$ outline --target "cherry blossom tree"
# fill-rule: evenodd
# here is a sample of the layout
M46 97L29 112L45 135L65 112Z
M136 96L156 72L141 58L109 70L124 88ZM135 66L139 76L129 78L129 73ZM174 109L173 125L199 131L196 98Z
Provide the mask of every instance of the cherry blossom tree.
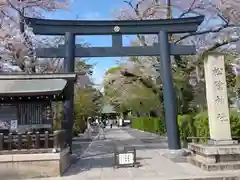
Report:
M127 62L129 63L124 63L117 67L109 69L105 74L104 83L104 87L105 101L110 104L115 106L119 111L123 112L130 109L136 112L142 111L140 112L147 112L154 111L158 110L161 105L159 97L160 92L160 88L155 88L155 82L151 81L151 76L148 76L146 73L142 72L142 69L133 62ZM127 66L131 66L131 71L127 70L126 72L125 70ZM140 74L144 73L144 77Z
M167 2L162 0L124 0L124 6L113 15L121 20L132 20L155 19L180 18L199 15L205 15L205 20L199 28L197 32L193 33L188 33L181 35L173 35L171 38L171 42L179 44L192 44L197 46L198 54L194 56L176 56L172 57L172 63L174 80L179 99L182 99L181 91L184 87L188 87L188 90L192 85L197 93L198 91L204 87L203 70L202 54L209 51L223 51L232 54L232 59L239 52L237 47L240 39L239 30L239 21L240 13L239 9L240 3L234 0L225 1L221 0L188 0L184 1L178 0L168 0ZM134 65L136 69L140 64L141 66L142 72L160 75L158 71L159 67L160 58L156 57L141 57L135 59ZM148 46L157 41L157 36L151 35L137 35L137 44L143 46ZM131 66L126 66L123 72L132 72ZM158 88L161 84L161 80L154 79ZM119 78L115 77L114 86L116 86L117 82L121 83ZM131 76L139 77L139 75L134 72ZM180 83L184 80L190 82L187 84ZM145 78L145 74L141 74L141 78ZM121 73L121 75L127 76L127 73ZM179 75L185 78L181 80Z
M188 0L184 1L178 0L171 0L171 11L172 17L167 17L168 5L167 7L166 1L160 0L125 0L124 2L126 6L119 11L114 15L119 19L160 19L186 17L200 15L205 15L205 20L202 24L197 32L174 37L175 43L188 43L195 44L199 52L203 52L217 50L233 50L236 45L235 43L239 41L240 36L239 32L240 14L240 9L239 11L240 3L235 0L222 1L224 0ZM147 36L142 36L138 35L138 39L139 39L143 45Z
M57 9L66 9L68 4L68 0L0 0L0 19L1 23L0 30L0 53L1 61L6 62L12 62L18 65L23 71L34 72L36 71L36 64L38 64L36 57L34 55L34 48L40 44L46 44L44 45L54 44L50 41L54 41L46 38L42 38L36 37L31 33L31 29L24 23L24 16L44 18L44 12L49 11L54 11ZM55 43L63 39L56 38Z
M234 63L232 65L233 67L233 71L235 75L236 83L236 89L235 87L236 91L236 98L237 96L236 101L237 101L236 104L238 111L240 110L240 59L238 59L240 58L236 59Z

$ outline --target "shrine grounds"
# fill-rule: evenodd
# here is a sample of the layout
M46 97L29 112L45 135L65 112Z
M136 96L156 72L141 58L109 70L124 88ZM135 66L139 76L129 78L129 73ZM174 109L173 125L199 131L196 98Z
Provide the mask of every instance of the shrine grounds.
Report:
M188 163L183 159L179 159L178 162L174 162L168 158L164 156L164 153L168 151L167 146L167 139L158 135L153 134L129 128L120 128L114 127L113 129L107 128L105 132L106 134L106 139L98 139L96 136L90 144L85 144L85 148L84 152L79 152L78 148L73 152L77 156L77 160L65 173L63 177L34 179L37 180L89 180L137 180L155 180L159 179L164 180L172 179L176 180L196 179L209 179L218 180L222 179L227 180L240 179L240 171L231 171L209 172L204 171L201 169ZM137 151L137 161L142 165L138 168L131 167L114 169L113 166L114 162L113 153L115 146L120 147L130 146L135 147Z

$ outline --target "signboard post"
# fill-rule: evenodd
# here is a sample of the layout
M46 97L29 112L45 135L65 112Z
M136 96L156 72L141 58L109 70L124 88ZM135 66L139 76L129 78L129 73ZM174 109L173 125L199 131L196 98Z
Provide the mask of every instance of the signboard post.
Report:
M116 147L115 149L114 154L114 168L124 167L128 167L130 166L135 167L139 167L139 165L136 161L136 149L131 147L125 147L123 152L118 152Z

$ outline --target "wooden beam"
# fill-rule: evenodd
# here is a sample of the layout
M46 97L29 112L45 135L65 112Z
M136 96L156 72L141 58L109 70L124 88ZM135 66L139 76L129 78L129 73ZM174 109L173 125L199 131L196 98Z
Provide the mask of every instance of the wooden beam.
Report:
M158 44L153 45L155 46L150 46L128 47L118 47L120 46L112 47L81 47L81 45L76 45L75 52L75 57L118 57L139 56L159 56L160 54L160 45ZM42 58L64 58L65 56L65 48L64 46L60 46L57 48L38 48L36 49L36 53L37 57ZM195 46L185 45L181 45L171 44L170 48L171 52L170 50L171 55L191 55L196 53L196 51Z
M204 16L193 17L172 19L166 19L144 20L112 20L114 21L108 20L102 21L66 20L60 20L40 19L25 17L25 21L29 26L33 28L33 33L41 35L63 35L67 32L75 33L73 34L78 35L99 35L122 34L158 34L161 30L165 31L169 33L178 33L195 32L204 19Z

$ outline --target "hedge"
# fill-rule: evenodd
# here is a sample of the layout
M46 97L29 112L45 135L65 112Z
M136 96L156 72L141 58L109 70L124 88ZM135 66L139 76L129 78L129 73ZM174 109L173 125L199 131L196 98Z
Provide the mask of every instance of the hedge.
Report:
M179 115L178 117L178 121L179 133L182 140L184 140L191 136L192 137L196 136L196 131L197 131L194 125L194 120L193 115L189 114L184 114L186 115Z
M161 135L165 134L165 128L163 120L159 119L161 118L149 117L138 117L140 118L133 119L131 124L132 128L133 128L149 132L153 133L157 133Z
M208 116L207 112L202 112L193 117L192 116L194 123L193 125L196 131L196 137L209 137L209 131ZM232 136L240 136L240 113L235 111L231 111L230 113L230 117L231 129ZM189 133L191 133L190 131Z
M179 115L178 118L178 122L180 137L182 140L186 140L188 136L189 137L210 137L209 133L208 118L207 112L201 112L197 114L191 114ZM157 133L161 135L165 135L165 129L164 122L163 120L159 118L147 117L141 117L134 119L132 122L132 128L133 128L153 133ZM240 113L238 112L231 111L230 113L230 117L231 127L232 136L240 136Z

